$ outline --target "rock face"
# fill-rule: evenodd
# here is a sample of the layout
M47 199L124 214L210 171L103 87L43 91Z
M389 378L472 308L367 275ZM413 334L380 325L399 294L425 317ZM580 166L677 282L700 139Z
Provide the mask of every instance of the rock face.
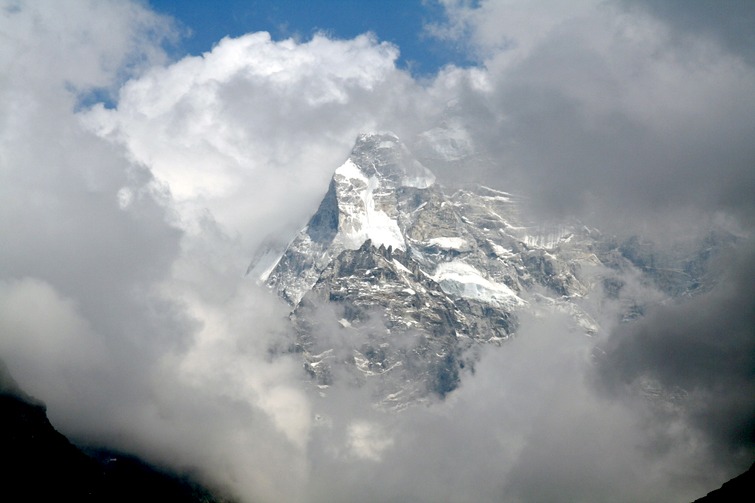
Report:
M607 270L647 265L645 250L636 243L611 242L595 231L577 223L547 228L530 224L521 216L519 200L511 194L481 186L450 190L435 182L435 176L391 133L360 135L348 160L334 172L327 194L307 225L281 254L262 249L248 269L257 281L265 283L292 306L292 319L298 331L298 349L303 354L305 367L322 389L332 384L335 374L342 374L358 384L370 383L377 401L388 408L399 408L433 394L443 396L458 386L460 375L475 364L475 347L488 343L500 343L517 331L517 313L524 309L547 308L569 314L576 328L590 334L599 329L585 301L594 288L621 290L621 281L594 274L596 268Z

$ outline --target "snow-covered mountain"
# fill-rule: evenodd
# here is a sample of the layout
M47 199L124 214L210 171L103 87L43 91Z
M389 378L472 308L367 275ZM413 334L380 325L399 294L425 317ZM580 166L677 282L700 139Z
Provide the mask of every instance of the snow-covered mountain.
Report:
M563 312L573 323L573 329L589 335L599 330L589 294L597 289L610 295L622 287L620 280L611 277L611 271L635 267L641 274L643 265L632 258L644 257L641 244L607 240L596 230L577 224L543 227L530 224L521 213L521 205L515 195L481 186L459 189L443 188L429 169L417 160L400 140L392 133L360 134L348 160L334 172L329 189L309 223L285 249L261 248L250 266L248 274L267 285L290 304L305 367L323 391L340 375L362 385L369 384L377 402L388 408L400 408L434 394L445 395L458 385L461 375L475 364L475 348L482 344L499 343L516 333L518 314L525 310L547 309ZM679 286L683 290L693 288L691 283ZM627 306L628 316L636 306Z

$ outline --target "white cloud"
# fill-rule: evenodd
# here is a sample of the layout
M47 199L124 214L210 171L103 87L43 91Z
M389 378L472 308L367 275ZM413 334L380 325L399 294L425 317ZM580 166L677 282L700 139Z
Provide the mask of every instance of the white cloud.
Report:
M397 117L404 117L402 128L411 132L416 122L425 120L416 110L422 106L421 88L395 66L398 50L365 34L348 41L332 40L320 34L301 44L292 40L272 41L267 33L253 33L234 39L226 38L201 57L189 57L168 66L156 68L123 86L116 111L99 107L84 115L89 128L125 146L136 161L149 166L154 175L169 188L187 228L192 228L197 213L208 209L225 233L256 245L255 236L302 224L325 191L331 171L345 159L357 133L396 124Z
M47 87L53 88L63 83L80 91L95 87L109 87L118 83L122 78L166 59L159 44L160 40L175 37L171 22L137 3L95 0L72 2L5 0L1 7L0 24L5 42L0 49L0 56L7 70L4 77L6 85L20 84L24 90L32 91Z
M381 461L381 453L393 445L393 440L382 431L382 427L378 424L357 420L350 424L347 431L348 443L352 454L359 458L378 462Z
M525 192L545 218L573 213L615 230L652 228L660 221L678 223L683 212L698 224L717 211L732 213L748 227L754 222L752 199L743 195L755 187L752 167L755 151L743 132L752 130L755 106L750 98L755 90L755 69L740 52L733 52L713 38L679 30L640 9L626 8L631 2L587 2L574 7L571 2L556 2L552 5L487 0L473 5L466 2L448 2L449 26L464 25L466 29L458 34L482 54L491 90L487 95L468 91L461 99L460 114L479 146L486 147L493 158L499 159L498 168L481 174L485 182ZM499 45L507 39L523 41L509 48ZM481 102L489 114L479 113Z
M72 299L63 297L46 282L31 278L25 278L9 282L0 282L0 330L5 335L0 341L0 354L14 363L14 370L21 374L17 377L23 381L29 393L48 392L51 385L59 401L76 401L82 391L75 388L82 383L68 381L64 376L72 368L91 375L104 372L108 365L108 356L104 341L94 332L89 324L81 315Z
M237 243L218 230L211 217L200 223L202 231L191 237L173 225L178 213L171 198L154 179L149 167L132 161L133 156L84 129L75 111L79 96L94 87L117 85L128 72L139 72L161 60L160 33L170 33L170 25L140 5L124 2L18 2L2 4L2 66L13 70L0 84L0 232L4 236L0 256L1 355L24 388L46 402L53 424L76 439L134 451L151 460L181 469L193 468L216 481L255 494L267 494L265 500L287 499L294 487L282 475L298 465L308 429L307 401L299 387L299 365L291 359L267 360L271 340L285 341L284 311L276 301L243 280Z
M480 2L471 2L464 0L438 0L445 10L447 18L446 22L427 25L426 29L429 34L440 39L460 43L478 60L485 61L490 65L490 60L497 59L499 65L509 65L524 59L545 39L565 25L585 15L601 3L597 0L582 0L576 1L554 0L535 2L524 2L516 0L484 0Z
M408 139L441 123L469 148L481 148L495 160L482 170L475 164L445 166L445 179L478 176L497 186L529 188L550 216L564 207L579 213L594 199L606 222L617 227L651 213L650 230L664 217L676 227L688 207L747 214L752 192L751 148L753 71L749 63L709 40L678 39L661 20L607 6L497 2L449 2L450 35L466 37L484 64L473 69L445 68L433 79L417 82L394 66L398 48L367 35L348 40L273 41L263 32L221 41L209 53L166 64L158 42L173 32L169 22L132 2L7 2L0 4L0 64L9 69L0 84L0 351L21 383L48 403L51 416L66 433L124 448L179 469L193 468L254 501L351 501L371 490L380 499L499 501L501 493L549 499L557 488L578 499L654 500L696 496L714 480L701 478L707 458L683 423L657 425L678 442L661 454L634 449L648 439L638 422L654 415L638 404L605 400L589 385L591 340L561 331L558 318L524 324L520 338L498 350L485 351L477 372L447 401L395 417L374 411L360 390L333 388L326 400L306 393L298 360L270 354L291 342L285 307L242 277L250 256L267 234L287 235L304 223L326 189L332 170L343 162L358 131L387 128ZM98 86L119 90L117 108L75 111L80 96ZM697 478L701 485L674 486L675 475ZM331 414L324 423L313 420L323 407Z

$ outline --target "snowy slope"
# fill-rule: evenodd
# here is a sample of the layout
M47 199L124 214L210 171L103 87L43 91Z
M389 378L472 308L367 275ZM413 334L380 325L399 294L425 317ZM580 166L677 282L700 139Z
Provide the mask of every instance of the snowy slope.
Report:
M333 173L330 187L309 223L284 250L274 246L262 249L250 267L250 275L261 279L290 304L305 366L322 393L332 384L335 366L357 383L371 382L377 403L397 410L434 394L443 396L457 387L462 374L475 364L475 344L500 343L516 333L519 312L545 310L562 313L573 322L570 329L590 335L601 330L589 296L595 288L622 288L611 276L611 270L633 268L649 262L635 245L623 246L580 224L553 226L534 225L523 217L517 196L487 187L451 189L438 184L433 174L391 133L360 134L349 158ZM433 130L422 138L448 164L471 146L455 130L444 140L442 130ZM685 283L655 275L671 287L682 290L695 283L691 278ZM636 305L627 306L627 317L637 310Z

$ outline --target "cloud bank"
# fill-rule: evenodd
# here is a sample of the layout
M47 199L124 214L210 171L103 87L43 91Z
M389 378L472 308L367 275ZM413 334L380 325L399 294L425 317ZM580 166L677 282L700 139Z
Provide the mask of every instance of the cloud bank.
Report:
M160 45L175 36L173 25L140 3L107 1L67 2L0 2L0 60L7 71L0 85L0 354L24 389L47 402L53 424L78 440L121 448L228 489L245 501L476 500L683 501L692 500L748 466L753 455L752 242L754 180L755 78L750 30L728 30L732 19L753 19L747 7L727 3L726 15L714 16L670 2L663 8L644 2L594 3L444 2L449 23L428 28L429 35L464 46L480 64L467 70L450 66L422 81L395 67L399 49L370 35L339 41L320 34L307 41L273 40L262 32L222 41L202 55L168 62ZM681 235L705 235L714 223L736 232L742 244L722 263L716 286L695 298L661 303L637 324L618 323L619 300L597 291L589 301L603 308L602 332L590 340L553 313L523 321L519 336L507 346L484 350L477 368L446 401L392 416L375 410L361 391L337 385L326 398L308 392L300 363L282 350L292 341L285 306L242 276L251 255L266 238L286 242L316 208L333 170L344 160L358 131L388 129L421 148L425 131L436 127L454 132L479 159L437 166L439 176L449 182L477 181L526 194L538 219L572 215L621 235L641 233L671 242ZM116 106L82 106L104 91L115 97ZM644 296L666 299L656 287L627 278Z

